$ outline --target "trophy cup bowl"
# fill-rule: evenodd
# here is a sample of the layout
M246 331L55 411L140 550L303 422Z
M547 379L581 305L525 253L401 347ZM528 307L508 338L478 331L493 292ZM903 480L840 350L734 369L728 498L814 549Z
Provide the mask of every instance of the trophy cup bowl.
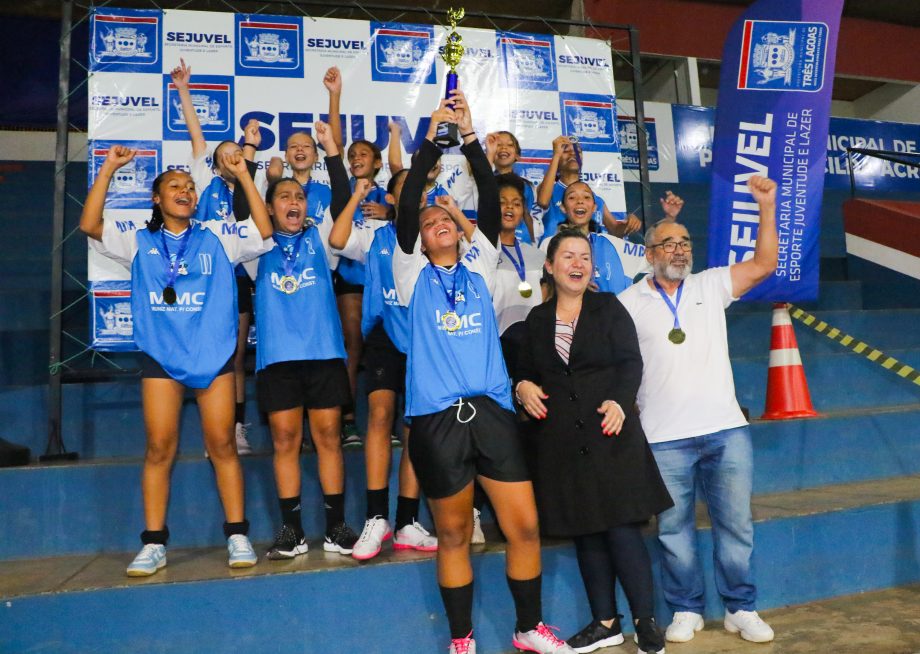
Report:
M450 100L452 91L458 87L458 77L456 69L460 62L464 53L464 48L462 44L462 38L456 31L457 23L464 18L465 10L461 8L456 10L452 8L447 11L451 31L448 35L441 56L448 67L445 89L445 98ZM441 148L449 148L458 146L461 142L458 126L454 123L443 122L438 124L436 134L433 142Z

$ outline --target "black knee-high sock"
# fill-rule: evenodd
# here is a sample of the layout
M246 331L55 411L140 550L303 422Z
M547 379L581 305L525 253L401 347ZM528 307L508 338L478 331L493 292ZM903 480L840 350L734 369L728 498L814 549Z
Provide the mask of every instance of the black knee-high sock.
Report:
M438 585L447 616L450 631L451 639L466 638L472 631L473 581L464 586L451 588Z
M245 401L243 402L237 402L235 406L235 423L245 423Z
M517 580L507 577L507 582L514 600L517 617L516 631L525 632L535 629L538 623L542 621L541 575L528 580Z
M295 496L288 498L279 498L279 504L282 516L282 522L293 529L298 538L303 538L304 534L302 525L301 508L301 500L299 496Z
M368 489L366 492L366 500L367 504L366 513L366 519L370 519L378 516L384 519L389 519L389 490L388 486L381 489L373 490Z
M420 507L420 502L419 498L411 498L400 495L397 499L397 506L395 528L397 531L402 528L411 524L417 520Z
M653 583L650 558L638 524L615 526L607 531L607 541L616 576L620 581L629 603L633 619L653 617Z
M338 494L324 494L324 504L326 523L326 534L331 533L332 528L344 521L344 493Z
M599 621L612 619L617 616L617 609L615 591L615 572L605 532L578 536L574 538L578 565L586 592L593 619Z

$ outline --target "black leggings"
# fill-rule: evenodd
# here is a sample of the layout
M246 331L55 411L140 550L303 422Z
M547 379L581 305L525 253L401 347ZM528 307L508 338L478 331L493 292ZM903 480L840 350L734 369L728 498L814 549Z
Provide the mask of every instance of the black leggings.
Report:
M641 534L639 524L612 527L608 531L574 537L578 564L594 620L610 620L617 616L615 581L619 578L629 603L633 619L653 617L653 588L650 558Z

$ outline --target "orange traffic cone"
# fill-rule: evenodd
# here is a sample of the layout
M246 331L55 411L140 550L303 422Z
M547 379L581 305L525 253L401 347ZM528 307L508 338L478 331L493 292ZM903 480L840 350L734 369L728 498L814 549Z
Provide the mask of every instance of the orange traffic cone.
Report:
M767 393L765 411L760 419L773 420L813 417L818 415L813 408L801 359L790 315L786 303L776 303L773 310Z

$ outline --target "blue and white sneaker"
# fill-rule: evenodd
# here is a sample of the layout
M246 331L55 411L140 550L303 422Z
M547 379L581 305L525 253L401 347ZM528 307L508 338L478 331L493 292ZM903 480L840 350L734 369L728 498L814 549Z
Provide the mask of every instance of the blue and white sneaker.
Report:
M165 546L161 544L146 544L140 551L128 567L126 571L127 575L133 577L143 577L152 575L167 565L166 552Z
M250 541L247 536L240 534L234 534L228 538L227 544L229 557L228 562L229 567L234 568L241 568L252 567L257 563L258 557Z

